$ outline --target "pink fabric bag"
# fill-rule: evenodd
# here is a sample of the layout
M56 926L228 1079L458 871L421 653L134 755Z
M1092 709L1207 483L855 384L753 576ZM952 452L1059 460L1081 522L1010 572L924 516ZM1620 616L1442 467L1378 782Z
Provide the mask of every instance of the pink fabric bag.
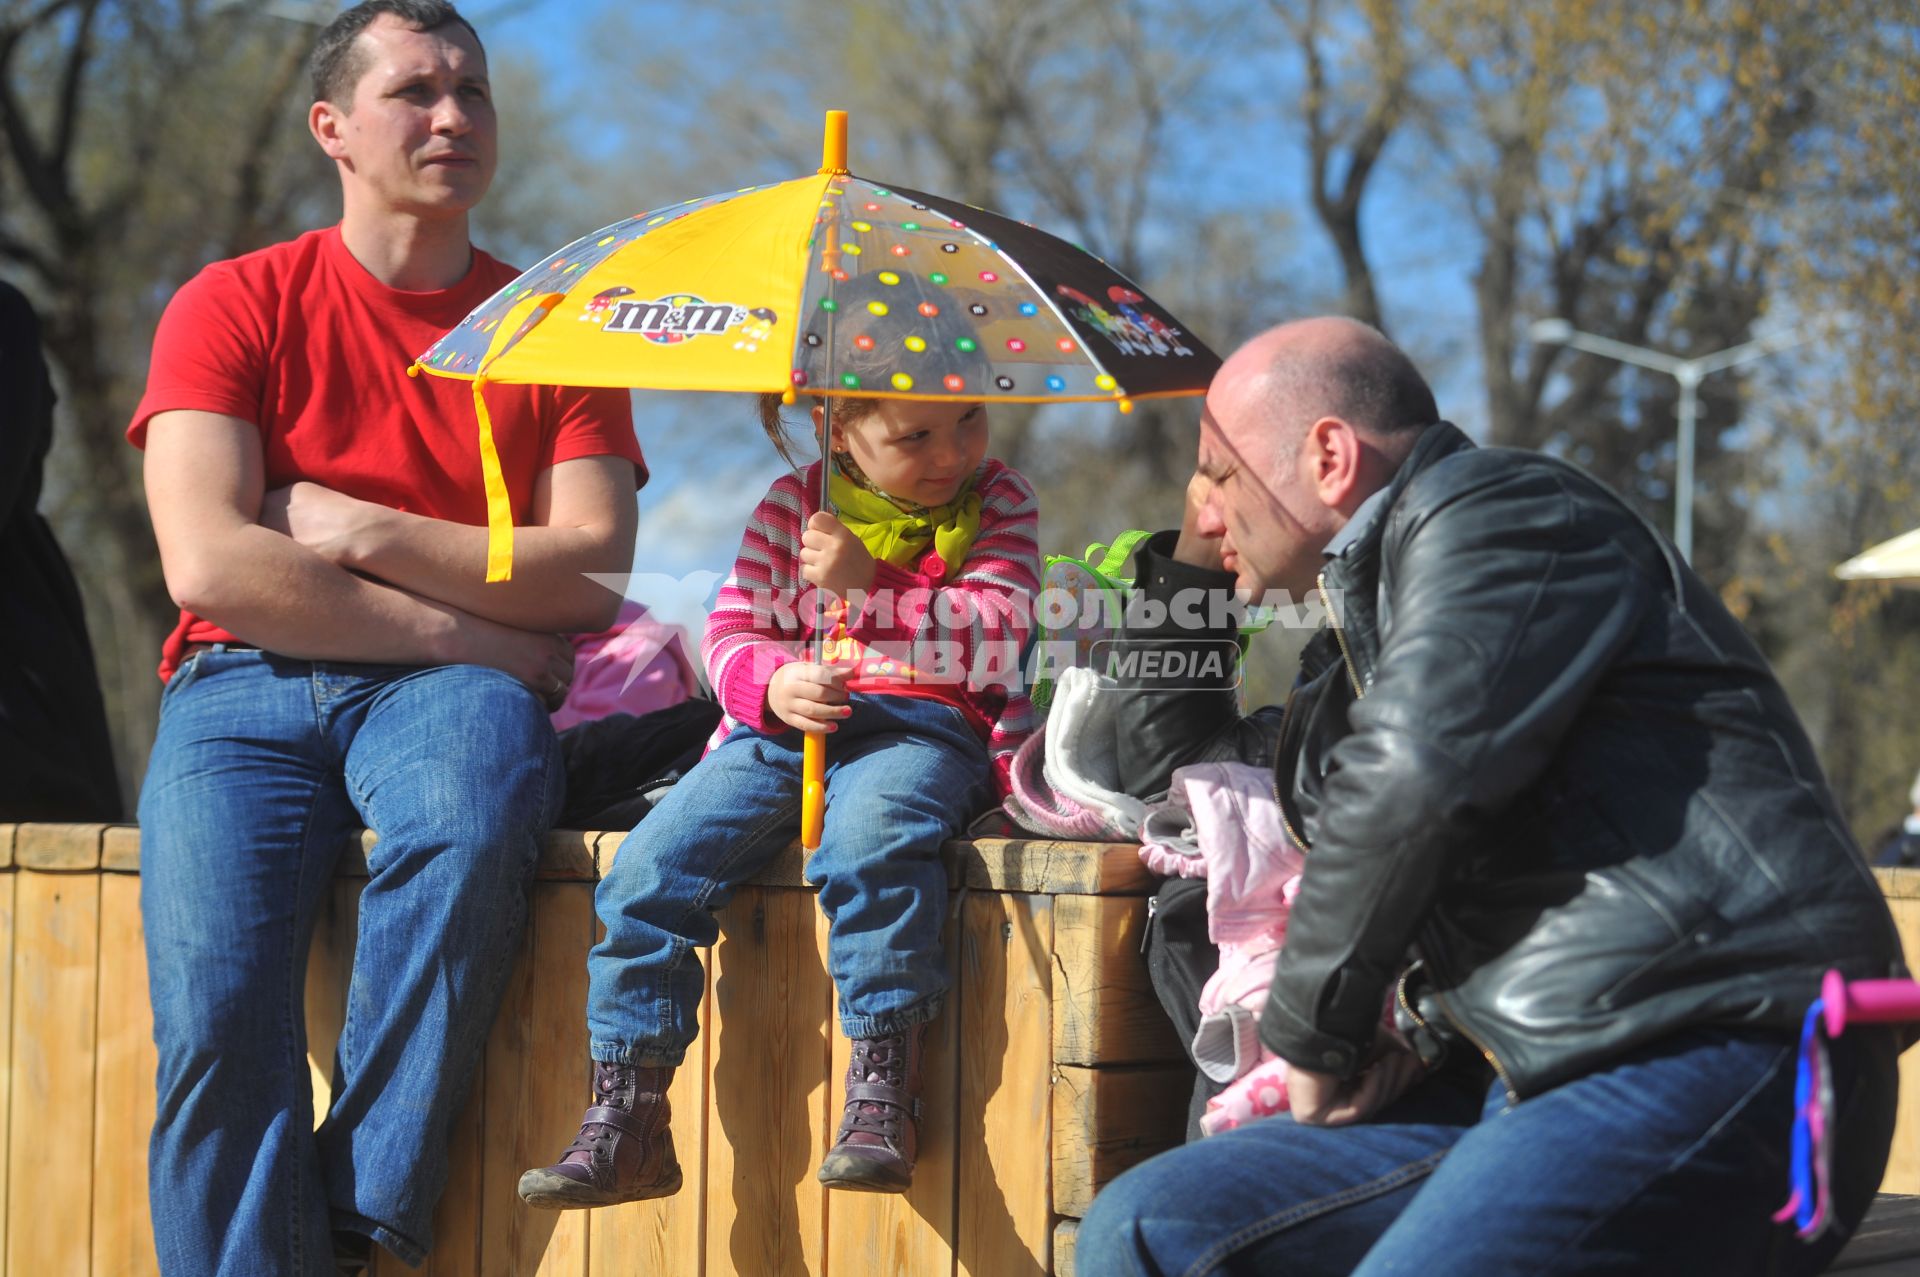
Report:
M628 599L623 605L612 628L599 633L572 636L576 651L575 678L565 702L551 716L555 731L617 713L641 715L676 704L700 693L699 677L687 654L682 628L653 619L645 605Z

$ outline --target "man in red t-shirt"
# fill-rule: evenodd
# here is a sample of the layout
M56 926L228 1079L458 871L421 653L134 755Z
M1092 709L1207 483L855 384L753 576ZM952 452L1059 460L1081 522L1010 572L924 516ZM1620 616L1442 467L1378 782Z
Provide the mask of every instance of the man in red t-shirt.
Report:
M325 1271L364 1262L374 1239L413 1264L425 1257L453 1119L501 996L525 913L525 884L561 797L562 769L546 710L563 700L574 669L566 633L606 629L621 600L584 574L628 570L643 469L624 392L496 386L487 391L516 525L513 579L487 585L485 510L472 399L464 383L405 375L409 360L516 273L469 245L467 216L494 176L497 133L482 47L470 25L441 0L374 0L342 14L318 41L310 129L343 183L340 225L207 268L175 295L156 333L149 383L128 435L144 451L148 498L168 587L182 614L161 655L167 690L142 798L143 906L159 1062L158 1110L149 1159L154 1229L165 1273ZM332 1103L315 1133L306 1065L302 975L312 929L342 850L361 824L375 830Z

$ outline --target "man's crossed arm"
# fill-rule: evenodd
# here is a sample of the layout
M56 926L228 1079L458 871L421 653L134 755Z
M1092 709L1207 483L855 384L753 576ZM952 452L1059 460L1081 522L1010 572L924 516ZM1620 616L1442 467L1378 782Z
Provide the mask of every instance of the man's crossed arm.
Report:
M572 649L559 632L605 628L621 601L583 573L623 573L630 567L635 521L630 462L613 456L563 461L537 477L531 526L515 529L516 572L512 582L485 584L486 529L391 510L306 483L268 493L258 428L234 416L183 410L157 414L149 424L145 464L148 499L169 591L178 605L265 649L304 659L428 664L472 662L506 671L552 702L572 679Z

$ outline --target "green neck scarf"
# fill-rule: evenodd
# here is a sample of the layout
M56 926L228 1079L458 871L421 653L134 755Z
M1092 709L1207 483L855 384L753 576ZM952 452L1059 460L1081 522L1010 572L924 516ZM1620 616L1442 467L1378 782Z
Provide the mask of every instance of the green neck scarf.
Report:
M958 571L979 532L981 499L970 478L952 502L938 507L923 507L891 497L872 486L850 461L835 460L829 482L829 495L843 523L858 536L875 559L902 568L911 566L931 543L950 574Z

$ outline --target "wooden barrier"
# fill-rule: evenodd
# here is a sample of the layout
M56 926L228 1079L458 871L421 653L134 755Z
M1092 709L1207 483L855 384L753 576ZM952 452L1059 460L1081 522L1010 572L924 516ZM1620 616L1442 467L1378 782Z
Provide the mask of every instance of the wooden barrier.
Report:
M621 834L555 832L544 847L518 963L453 1145L451 1180L438 1212L428 1274L611 1277L615 1274L1039 1277L1056 1272L1053 1241L1065 1222L1056 1194L1080 1211L1103 1179L1178 1138L1191 1076L1146 984L1138 954L1149 880L1131 846L1001 839L948 846L955 906L946 933L954 993L929 1035L922 1153L908 1196L826 1193L813 1177L835 1128L848 1048L835 1029L823 923L795 848L730 901L708 962L702 1033L670 1092L685 1187L673 1199L586 1212L530 1211L513 1192L521 1170L548 1161L570 1141L587 1097L584 955L596 936L592 884L617 851ZM6 1274L155 1274L146 1183L146 1133L152 1122L154 1061L138 900L138 831L132 827L0 825L0 1196L0 1248ZM308 971L309 1063L318 1111L324 1112L365 877L364 847L348 849L314 936ZM1173 1123L1141 1124L1141 1110L1171 1113ZM382 1256L375 1277L412 1271Z
M1138 948L1150 881L1130 846L1003 839L948 846L955 904L947 935L955 992L928 1039L925 1139L912 1193L905 1196L824 1193L812 1176L833 1132L847 1049L834 1030L823 922L793 850L728 904L720 944L708 954L702 1036L673 1084L674 1130L687 1184L674 1198L589 1212L532 1212L513 1193L521 1169L546 1162L569 1141L586 1098L585 952L597 933L590 892L621 835L552 834L540 862L518 964L457 1134L427 1272L435 1277L787 1274L1020 1277L1071 1273L1076 1220L1105 1181L1179 1137L1191 1075L1146 983ZM140 1277L153 1272L144 1136L152 1121L154 1061L138 900L138 832L133 827L0 825L0 1252L6 1273ZM317 1111L325 1108L328 1063L340 1028L364 860L349 849L314 937L308 977L308 1016ZM1920 1194L1920 1050L1903 1059L1903 1102L1885 1191ZM1879 871L1910 954L1920 960L1920 870ZM377 1277L412 1271L389 1258L376 1262Z
M1920 1048L1907 1050L1900 1061L1900 1105L1894 1140L1882 1186L1883 1194L1920 1195ZM1909 967L1920 973L1920 869L1875 869L1896 920Z

